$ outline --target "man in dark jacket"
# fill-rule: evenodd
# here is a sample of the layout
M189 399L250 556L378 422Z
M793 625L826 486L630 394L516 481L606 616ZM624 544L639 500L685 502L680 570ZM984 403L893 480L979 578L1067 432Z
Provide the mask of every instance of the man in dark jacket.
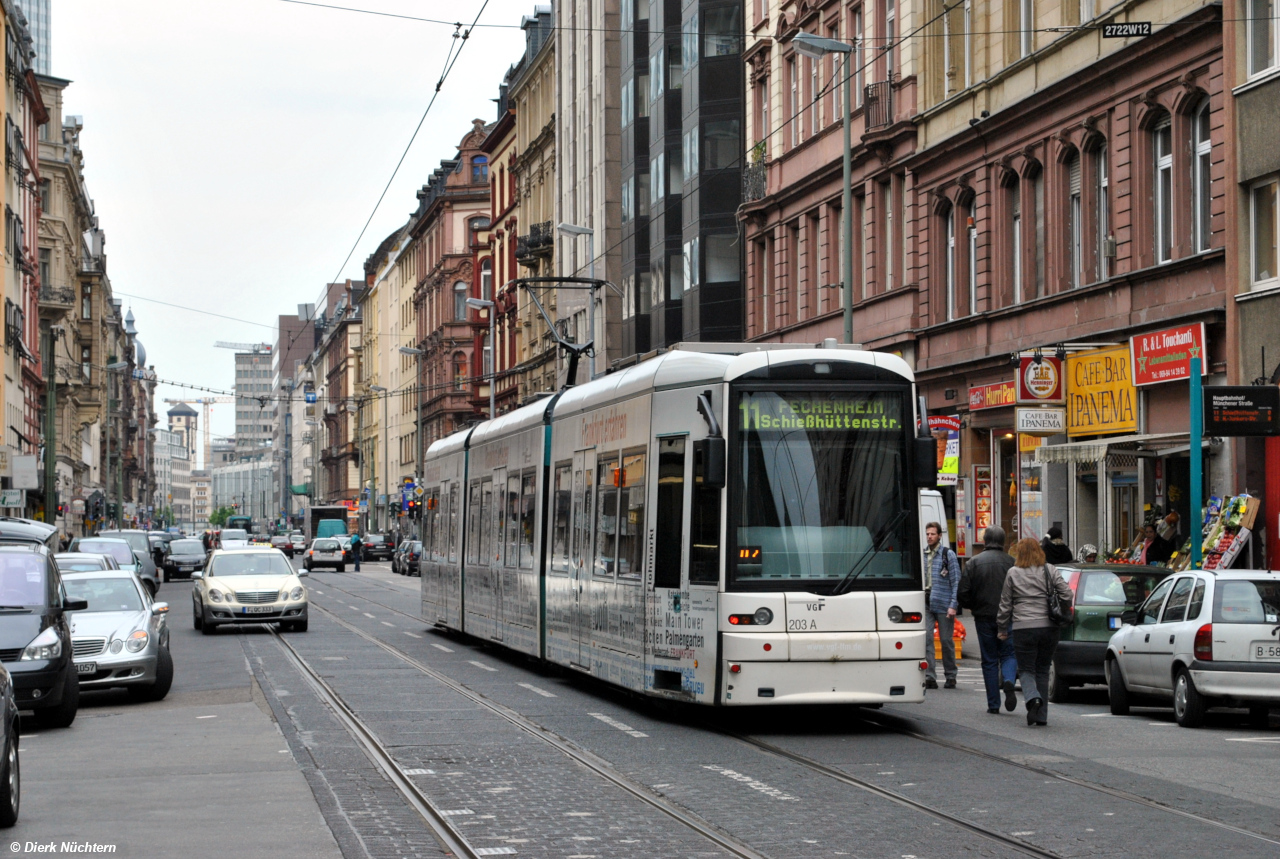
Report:
M1005 692L1005 708L1010 711L1015 709L1014 681L1017 676L1017 663L1011 638L1001 640L998 635L997 615L1006 574L1014 564L1014 559L1004 551L1005 532L1000 527L987 527L983 536L984 550L967 564L959 589L959 605L970 610L978 638L989 714L999 714L1000 692Z
M1049 529L1046 537L1042 539L1041 544L1046 556L1046 563L1057 565L1062 564L1070 564L1074 559L1074 555L1063 539L1062 530L1055 526Z

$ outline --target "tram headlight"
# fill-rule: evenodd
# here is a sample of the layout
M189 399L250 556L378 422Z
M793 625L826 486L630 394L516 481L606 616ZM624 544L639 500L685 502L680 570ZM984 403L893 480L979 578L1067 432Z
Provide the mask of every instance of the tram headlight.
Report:
M771 623L773 619L773 614L771 610L766 607L761 607L756 610L753 616L754 625L767 625Z
M888 609L887 615L889 620L894 623L901 623L903 619L903 610L898 606L893 606Z

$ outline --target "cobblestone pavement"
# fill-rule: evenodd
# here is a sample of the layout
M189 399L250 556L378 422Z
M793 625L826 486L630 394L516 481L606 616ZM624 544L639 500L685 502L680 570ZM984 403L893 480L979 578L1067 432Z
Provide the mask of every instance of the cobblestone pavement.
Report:
M1274 809L1280 800L1274 744L1232 740L1280 740L1280 733L1242 730L1242 720L1226 714L1219 725L1197 733L1170 728L1167 712L1153 710L1131 719L1104 718L1105 706L1084 693L1079 704L1054 707L1050 729L1028 730L1020 715L988 717L974 660L963 660L961 689L932 695L923 706L889 708L862 719L857 710L668 712L582 677L565 676L471 639L431 633L417 620L418 580L391 576L378 564L357 575L319 574L312 579L313 600L347 622L613 764L616 770L769 856L901 856L1015 855L1008 847L854 788L735 739L731 732L749 733L888 789L1064 856L1132 855L1136 848L1160 856L1277 855L1276 845L1154 808L1121 800L1052 777L902 735L903 728L1146 797L1280 840ZM557 751L487 714L447 688L318 613L309 634L289 638L410 767L432 771L418 780L433 797L467 811L467 834L537 856L702 855L715 852L684 827L590 775ZM1190 779L1161 774L1164 758Z

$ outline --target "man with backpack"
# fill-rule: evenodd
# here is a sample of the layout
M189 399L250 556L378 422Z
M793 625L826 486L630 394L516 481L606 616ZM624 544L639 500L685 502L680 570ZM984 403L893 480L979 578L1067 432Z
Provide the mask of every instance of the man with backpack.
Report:
M931 634L937 625L944 670L944 688L956 689L957 668L954 645L954 621L958 611L958 595L961 577L958 559L954 551L941 543L941 524L931 521L925 526L926 545L923 570L926 606L925 613L926 631L926 689L937 689L936 657Z

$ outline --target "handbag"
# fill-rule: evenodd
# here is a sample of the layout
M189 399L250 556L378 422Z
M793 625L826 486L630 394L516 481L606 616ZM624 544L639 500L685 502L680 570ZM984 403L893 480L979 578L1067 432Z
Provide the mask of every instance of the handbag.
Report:
M1068 625L1072 622L1074 610L1073 606L1067 601L1059 597L1053 585L1048 565L1044 565L1044 569L1047 592L1047 612L1049 620L1055 625L1060 627Z

